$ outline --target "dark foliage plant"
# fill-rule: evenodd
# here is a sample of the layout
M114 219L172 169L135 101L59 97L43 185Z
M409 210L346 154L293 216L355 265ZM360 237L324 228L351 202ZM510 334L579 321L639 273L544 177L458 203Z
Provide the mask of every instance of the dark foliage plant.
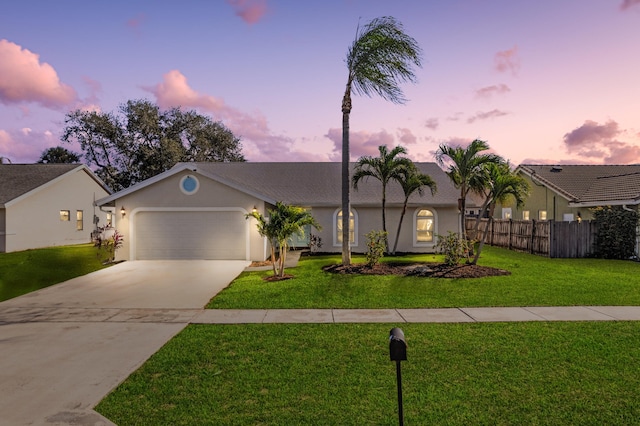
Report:
M622 260L626 259L637 258L636 247L636 230L638 223L638 212L626 210L618 206L607 206L593 209L594 219L597 225L597 233L594 251L594 257L610 259L618 259Z

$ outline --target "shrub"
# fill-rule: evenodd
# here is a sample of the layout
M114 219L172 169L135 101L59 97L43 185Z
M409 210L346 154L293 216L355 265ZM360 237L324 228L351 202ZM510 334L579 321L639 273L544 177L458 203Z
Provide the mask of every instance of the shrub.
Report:
M365 236L367 240L367 251L365 254L366 262L369 267L372 267L378 264L381 258L383 258L386 247L388 233L386 231L378 230L373 230L368 233Z
M105 264L113 262L115 258L116 251L122 247L124 240L123 235L116 230L118 229L112 228L102 227L96 234L94 245L97 247L98 251L97 257Z
M473 242L462 238L456 233L449 231L447 236L437 236L438 240L436 247L437 251L441 254L444 254L445 259L444 260L447 265L452 266L459 264L462 259L465 258L469 261L469 254L472 250L473 246Z
M309 246L311 253L317 253L322 246L323 245L321 237L319 235L311 234L309 236Z
M625 210L619 207L608 207L597 207L592 210L597 227L597 232L594 253L595 257L611 259L630 259L637 255L635 252L636 244L636 228L638 224L638 212Z

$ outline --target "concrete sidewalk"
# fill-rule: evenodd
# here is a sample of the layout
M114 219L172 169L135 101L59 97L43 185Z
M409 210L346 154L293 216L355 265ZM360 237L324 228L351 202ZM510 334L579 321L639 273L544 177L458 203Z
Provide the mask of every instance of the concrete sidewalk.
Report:
M487 307L465 308L415 309L315 309L221 310L204 310L196 314L189 322L193 324L300 323L459 323L484 322L564 321L640 321L640 306L570 306L566 307Z
M628 306L492 307L415 309L253 309L249 310L235 309L209 309L105 308L49 307L21 306L0 310L0 325L6 325L26 323L52 323L173 324L183 327L189 324L232 324L309 323L451 323L496 322L562 321L640 321L640 306Z

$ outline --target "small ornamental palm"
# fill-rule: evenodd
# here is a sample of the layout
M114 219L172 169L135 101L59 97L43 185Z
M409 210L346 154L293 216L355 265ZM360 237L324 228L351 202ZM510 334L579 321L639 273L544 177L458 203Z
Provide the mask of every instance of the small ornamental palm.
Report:
M322 229L313 216L303 208L289 205L277 201L275 208L268 211L269 215L268 219L262 216L259 212L255 211L246 215L246 218L254 217L257 221L257 227L259 234L268 239L271 247L271 259L273 263L273 271L275 276L284 277L284 267L290 238L295 234L302 236L304 235L304 227L310 225L318 229ZM279 254L276 265L276 245L279 250Z
M441 144L436 153L436 161L442 166L447 166L446 174L448 175L455 187L460 190L459 206L462 237L466 238L465 223L466 198L469 192L474 192L480 195L487 186L488 178L486 167L487 163L498 163L502 161L502 158L494 154L482 154L483 151L489 150L489 145L484 141L476 139L466 148L449 146L445 144Z
M381 182L382 186L382 229L386 234L386 189L389 182L393 180L399 181L403 172L414 164L407 157L400 157L401 154L407 154L406 148L398 146L389 151L386 144L378 147L380 153L379 157L363 156L358 159L352 179L354 189L358 190L358 183L362 180L371 177ZM389 252L388 242L385 242L385 250Z
M348 50L346 61L348 72L348 77L342 103L342 232L342 263L346 265L351 263L349 231L350 204L349 153L349 120L352 107L351 91L369 96L376 94L391 102L401 104L406 101L398 82L416 82L413 66L421 66L421 51L416 40L404 33L402 25L393 17L381 17L372 20L362 27L358 26L355 39Z
M432 196L437 192L437 184L429 175L421 173L415 166L413 163L410 167L405 169L401 174L398 181L403 189L404 197L403 209L402 209L392 253L396 252L401 229L404 217L406 213L408 201L412 194L417 193L421 196L423 195L425 186L429 188Z

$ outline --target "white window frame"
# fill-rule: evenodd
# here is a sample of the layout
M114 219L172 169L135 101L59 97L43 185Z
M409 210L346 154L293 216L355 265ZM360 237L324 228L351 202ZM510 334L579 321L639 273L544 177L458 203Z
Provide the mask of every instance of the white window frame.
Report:
M522 220L530 220L530 211L528 210L524 210L522 213Z
M438 222L437 211L433 208L425 206L421 206L414 210L412 226L413 230L412 243L413 241L413 247L431 247L435 246L437 242L438 228ZM434 225L433 228L433 234L432 241L428 242L417 242L417 225L418 213L422 210L427 210L431 212L433 216Z
M341 247L343 243L339 240L338 233L338 218L343 208L339 208L334 211L333 217L333 247ZM353 214L354 224L354 240L350 244L351 247L354 247L358 245L358 215L357 211L353 208L351 208L351 214Z
M76 230L78 231L82 231L84 228L84 215L83 210L76 210Z
M548 216L547 215L547 210L539 210L538 213L538 219L541 221L546 221Z
M65 222L70 222L70 210L60 210L60 214L59 212L60 217L60 221Z

